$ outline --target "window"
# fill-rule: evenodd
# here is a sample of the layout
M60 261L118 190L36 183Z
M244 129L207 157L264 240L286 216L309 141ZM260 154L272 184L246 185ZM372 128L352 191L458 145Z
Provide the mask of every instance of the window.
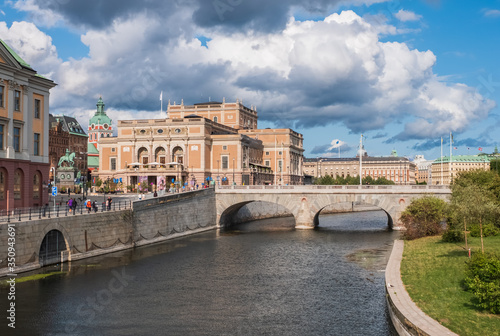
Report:
M22 174L21 170L17 169L15 172L14 177L14 200L20 200L21 198L21 190L22 178Z
M20 104L21 92L19 90L15 90L14 99L14 110L16 111L20 111Z
M4 148L3 144L4 134L4 125L0 125L0 150L3 150Z
M269 156L270 154L269 150L268 152L267 150L265 153L266 156Z
M280 160L278 162L278 172L282 172L283 168L283 162L284 161Z
M33 154L36 156L39 156L40 154L40 134L38 133L34 133L34 150Z
M110 169L114 171L115 169L116 171L116 158L111 158L110 165L111 168Z
M33 182L33 199L40 199L40 189L41 191L40 185L41 177L40 179L40 175L38 172L34 175Z
M218 117L215 116L213 119L213 120L216 124L218 121Z
M6 176L6 171L2 168L0 168L0 200L4 200L5 198L6 182L5 184Z
M223 149L222 147L223 150L227 150L227 145L223 145Z
M21 129L18 127L14 127L14 144L13 142L14 149L16 152L20 152L20 139Z
M1 86L0 84L0 107L4 107L4 86Z
M268 160L265 161L265 166L269 166L268 167L270 166L270 161Z
M35 99L34 104L34 118L40 119L40 103L41 103L39 99Z
M116 148L112 147L114 148L111 148L111 152L116 152Z
M222 169L228 169L228 156L223 156L221 157L222 161Z
M282 151L279 151L278 154L279 155L281 156L282 155Z

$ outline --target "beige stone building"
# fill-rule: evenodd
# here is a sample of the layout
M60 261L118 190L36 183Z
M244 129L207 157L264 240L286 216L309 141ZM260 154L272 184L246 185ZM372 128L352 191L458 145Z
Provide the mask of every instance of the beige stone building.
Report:
M394 184L415 184L415 179L416 165L411 162L405 157L390 156L386 157L376 157L364 156L362 159L362 177L371 176L374 180L383 177L396 183ZM344 177L350 176L352 177L359 176L360 167L359 158L310 158L304 160L304 174L316 177L320 177L329 175L335 178L339 176Z
M244 106L241 102L228 103L224 101L190 105L169 104L166 119L133 120L119 120L117 127L117 137L101 138L99 142L100 151L99 162L99 171L92 174L103 179L121 180L124 185L134 185L145 182L153 189L161 190L178 181L189 188L207 182L222 184L303 184L302 170L303 136L289 129L257 129L257 111Z
M435 160L432 164L432 184L438 184L449 185L460 172L480 169L481 170L490 170L490 158L486 155L458 155L450 157L448 156Z

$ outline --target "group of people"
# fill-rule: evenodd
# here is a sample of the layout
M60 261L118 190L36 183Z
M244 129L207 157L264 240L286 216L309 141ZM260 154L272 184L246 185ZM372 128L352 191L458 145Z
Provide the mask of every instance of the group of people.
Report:
M97 202L89 199L84 202L84 203L86 210L87 208L88 213L91 213L91 211L97 212L98 210ZM67 201L67 205L70 213L76 211L76 210L78 203L76 199L75 198L71 198ZM101 205L108 211L112 210L111 209L111 206L113 201L111 197L106 198L108 199Z

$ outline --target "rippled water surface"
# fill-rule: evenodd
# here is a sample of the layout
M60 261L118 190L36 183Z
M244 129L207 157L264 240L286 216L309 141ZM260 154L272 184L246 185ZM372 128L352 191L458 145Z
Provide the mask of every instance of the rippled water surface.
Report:
M319 229L313 230L299 230L287 229L294 223L292 218L273 219L240 226L230 231L218 233L214 231L163 243L79 261L63 266L65 273L51 276L44 279L17 284L17 306L16 335L309 335L392 335L385 304L384 275L385 263L397 233L386 231L387 216L382 212L359 213L321 216ZM0 288L2 312L6 302L6 289ZM0 335L8 335L10 331L2 321ZM37 273L52 271L58 267L47 267Z

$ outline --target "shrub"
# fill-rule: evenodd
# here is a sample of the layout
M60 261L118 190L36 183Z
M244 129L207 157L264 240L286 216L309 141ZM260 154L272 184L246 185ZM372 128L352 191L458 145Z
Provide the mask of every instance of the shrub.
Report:
M443 233L442 240L445 242L449 242L453 243L457 242L461 242L465 241L465 237L463 232L459 230L449 229L448 229Z
M488 223L483 225L483 237L494 236L499 235L500 231L496 226L491 223ZM473 237L480 237L480 226L477 224L473 225L471 225L470 230L470 235Z
M406 230L403 234L403 238L409 240L415 239L427 236L431 236L439 234L443 231L443 226L441 223L445 215L446 202L440 199L432 196L426 196L421 198L412 200L411 204L406 209L401 215L400 219Z
M490 254L476 253L467 264L468 267L465 280L465 288L473 293L476 298L478 299L480 307L486 309L495 314L500 314L500 258L496 255Z

